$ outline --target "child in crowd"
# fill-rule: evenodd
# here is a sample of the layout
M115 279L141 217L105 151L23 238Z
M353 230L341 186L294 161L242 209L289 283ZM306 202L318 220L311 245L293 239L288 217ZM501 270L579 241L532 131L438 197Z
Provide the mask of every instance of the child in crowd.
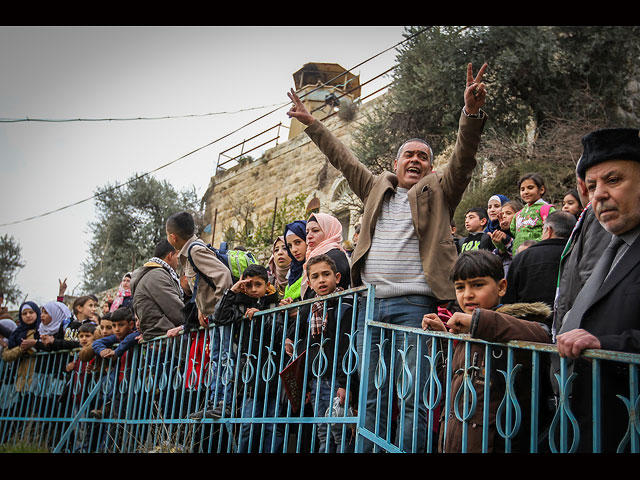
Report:
M46 351L71 350L79 347L79 342L76 340L69 340L65 338L65 330L66 322L70 321L72 314L70 310L63 302L52 301L44 304L41 310L41 322L38 328L38 333L40 338L36 343L35 348L40 351Z
M305 264L310 258L324 253L334 260L339 273L341 274L339 285L342 289L348 289L350 284L350 265L349 260L342 246L342 226L339 220L331 215L323 213L314 213L309 218L306 225L306 238L307 248L305 256ZM313 297L313 292L308 289L307 275L303 274L302 281L302 298L307 299Z
M278 375L276 370L268 382L264 381L262 375L267 362L273 362L279 367L283 335L282 326L273 315L254 317L257 312L273 308L278 305L278 296L274 286L269 283L266 267L256 264L247 266L240 280L227 291L217 306L214 316L216 325L233 325L238 352L234 355L242 363L238 367L242 372L244 364L254 358L257 363L253 369L256 373L245 386L244 395L239 393L239 401L243 402L241 417L246 418L262 416L265 405L267 410L266 416L275 416L278 403L277 390ZM283 441L282 432L274 425L264 424L264 436L254 431L253 441L263 438L263 448L271 452L272 441L275 437L274 452L280 451ZM252 451L257 453L258 447L249 443L252 427L244 425L241 429L238 451L244 453ZM232 397L217 399L222 402L213 412L204 412L204 416L218 417L231 415ZM191 418L202 418L201 414Z
M512 260L513 253L512 251L513 239L510 228L511 222L514 216L522 207L517 201L507 201L502 205L499 217L499 229L495 230L489 234L495 247L493 253L499 256L502 260L506 276L508 270Z
M489 250L493 250L493 244L489 235L484 230L488 220L488 216L486 210L481 207L469 208L465 214L465 227L469 234L460 244L460 252L463 253L466 251L481 249Z
M503 205L510 200L505 196L500 194L492 195L488 201L487 208L488 221L484 231L487 233L491 233L495 231L500 229L500 215Z
M562 202L562 210L569 213L573 215L578 219L583 210L583 206L581 202L577 189L573 189L568 192L564 195Z
M138 338L140 333L135 326L135 320L131 308L127 307L122 307L110 313L113 326L114 334L92 341L92 348L97 356L103 359L109 359L118 360L116 373L116 369L112 368L109 369L108 377L103 377L107 381L111 382L111 387L108 402L114 392L113 404L118 408L123 408L119 388L116 388L116 375L118 384L124 379L125 372L129 370L132 359L129 354L129 350L138 344ZM102 411L92 411L92 417L98 418L107 413ZM101 405L100 410L105 406ZM113 347L117 344L116 348Z
M104 336L108 336L114 333L113 330L113 324L111 320L111 312L108 312L101 318L98 326L99 332L100 337Z
M546 191L543 178L538 173L528 173L521 177L519 181L519 189L521 197L525 205L514 217L511 224L511 231L514 238L512 249L515 256L521 243L527 240L532 240L539 241L542 236L543 223L548 214L556 210L554 207L546 202L542 198Z
M95 358L88 361L82 361L78 355L74 359L66 365L65 370L72 375L69 385L69 391L71 394L72 415L75 416L79 408L88 395L89 382L87 382L87 375L93 372L94 366ZM75 431L75 436L73 452L88 452L90 447L87 424L80 422ZM94 332L97 327L91 322L86 322L78 328L78 341L81 348L90 348L94 337Z
M284 234L286 250L291 259L287 285L282 300L281 304L289 304L301 299L301 291L303 278L303 269L306 258L307 245L306 240L306 221L297 220L286 225Z
M320 416L333 407L335 396L340 400L336 402L344 408L345 402L349 405L356 404L357 378L353 377L348 381L348 376L344 369L349 367L347 363L343 364L343 360L348 353L349 337L352 333L352 306L347 297L343 297L341 302L335 298L326 302L319 301L301 308L301 320L298 326L292 324L288 329L286 342L287 352L291 356L293 352L292 344L299 339L306 346L307 354L308 375L312 377L310 387L311 402L316 416ZM325 296L344 290L340 285L341 274L332 258L325 254L321 254L308 259L306 267L309 285L315 296ZM331 426L331 437L327 443L327 424L320 424L317 429L318 441L318 449L319 453L341 451L343 427L339 423ZM320 355L326 360L323 373L314 374L310 366L323 364ZM350 434L345 440L345 452L353 452L353 438ZM331 382L335 375L336 381L333 392ZM341 303L341 309L338 313L338 303ZM349 388L349 398L347 398L347 388ZM346 429L346 433L351 433L350 429ZM339 416L334 412L331 416Z
M291 258L287 252L284 236L279 236L273 244L271 257L268 264L269 266L269 272L270 282L276 289L280 298L283 298L287 284L287 276L291 262Z
M454 313L445 324L436 314L426 314L423 318L422 329L462 334L467 334L486 341L502 343L515 340L549 343L551 339L549 329L542 323L551 311L544 303L501 305L499 300L506 292L507 283L499 257L481 250L463 253L454 266L451 277L454 283L457 301L462 311ZM487 451L492 452L501 450L495 425L497 408L505 393L504 379L497 370L506 371L506 351L494 346L490 372L485 372L485 345L470 341L470 352L467 359L474 369L471 373L471 381L476 394L476 403L474 413L467 421L468 430L466 446L462 442L463 424L454 413L453 399L459 399L458 411L464 411L463 399L465 395L456 395L466 380L469 367L465 360L466 342L458 341L454 346L453 358L450 370L452 377L450 389L452 401L443 408L441 421L446 423L441 425L439 451L454 453L465 452L479 454L482 450L485 382L490 382L489 417ZM528 440L527 427L529 420L523 417L518 438L514 440L514 450L528 451L526 443L519 444ZM532 387L516 380L516 394L523 412L527 411L527 394ZM524 351L516 352L517 363L522 363L525 371L529 362ZM527 375L518 375L519 380Z
M16 327L7 339L7 345L2 354L2 359L6 362L12 362L17 360L25 354L33 354L36 352L35 345L39 339L38 328L41 322L41 310L35 302L30 301L26 301L19 306L19 319Z
M82 296L75 299L72 305L72 313L75 318L65 327L65 340L77 340L78 332L79 327L86 322L97 324L94 318L97 308L97 302L94 296L90 295Z

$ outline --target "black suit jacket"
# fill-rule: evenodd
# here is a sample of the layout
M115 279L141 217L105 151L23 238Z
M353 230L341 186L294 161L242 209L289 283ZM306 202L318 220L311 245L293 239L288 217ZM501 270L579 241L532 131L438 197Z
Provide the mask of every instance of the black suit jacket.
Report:
M580 326L598 338L602 349L636 353L640 353L640 235L630 247L611 272L599 290L592 305L583 316Z

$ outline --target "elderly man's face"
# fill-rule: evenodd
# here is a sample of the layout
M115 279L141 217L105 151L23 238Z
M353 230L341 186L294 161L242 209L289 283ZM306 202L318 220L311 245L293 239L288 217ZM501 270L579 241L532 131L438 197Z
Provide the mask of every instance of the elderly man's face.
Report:
M587 170L585 181L596 217L606 230L615 235L623 234L640 224L640 163L634 161L620 160L612 160L595 165Z
M431 161L428 147L424 143L413 141L406 144L402 149L398 158L394 162L393 167L398 178L398 185L402 188L409 188L415 184L426 175L431 172Z

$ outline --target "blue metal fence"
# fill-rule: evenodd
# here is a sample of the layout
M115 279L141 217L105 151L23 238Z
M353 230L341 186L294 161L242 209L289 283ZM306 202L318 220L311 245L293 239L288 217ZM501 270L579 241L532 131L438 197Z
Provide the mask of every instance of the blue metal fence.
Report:
M364 287L261 312L234 325L212 326L172 338L162 337L136 345L120 358L79 361L79 351L26 355L14 362L0 361L0 444L31 443L54 452L356 452L371 451L408 452L556 452L605 451L638 452L640 445L638 374L639 355L593 350L574 363L559 358L555 346L523 342L489 343L471 337L382 324L372 317L374 291ZM309 322L309 313L318 301L316 320ZM360 352L356 339L359 334L365 339ZM67 365L75 359L77 367L67 372ZM557 375L548 373L556 366Z

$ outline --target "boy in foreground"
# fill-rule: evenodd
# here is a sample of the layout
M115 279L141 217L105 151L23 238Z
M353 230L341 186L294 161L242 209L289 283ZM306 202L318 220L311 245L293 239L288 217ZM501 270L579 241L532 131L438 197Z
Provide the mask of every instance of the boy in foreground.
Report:
M501 305L500 299L506 292L507 283L500 258L487 251L479 250L463 253L455 263L452 274L457 301L462 311L453 313L446 324L435 314L424 314L422 325L423 329L467 335L490 342L504 343L512 340L551 343L550 331L543 323L551 311L545 303ZM441 419L439 451L457 453L461 452L478 453L483 449L483 429L488 428L486 448L488 452L500 451L505 447L497 442L496 413L505 392L504 378L497 370L506 371L507 348L492 347L491 370L486 372L485 344L458 340L454 347L451 371L450 399L457 399L457 412L464 412L464 394L457 395L468 375L475 390L477 401L473 415L464 423L457 418L453 401L444 407ZM516 377L516 394L523 412L527 414L529 397L524 393L530 390L530 362L526 351L515 351L517 363L522 363L524 368ZM529 420L523 415L520 430L513 444L513 450L528 451L527 445ZM485 384L490 386L489 425L484 425L483 412ZM467 443L463 444L462 438L463 428L467 428ZM468 356L464 354L468 342L470 347Z

